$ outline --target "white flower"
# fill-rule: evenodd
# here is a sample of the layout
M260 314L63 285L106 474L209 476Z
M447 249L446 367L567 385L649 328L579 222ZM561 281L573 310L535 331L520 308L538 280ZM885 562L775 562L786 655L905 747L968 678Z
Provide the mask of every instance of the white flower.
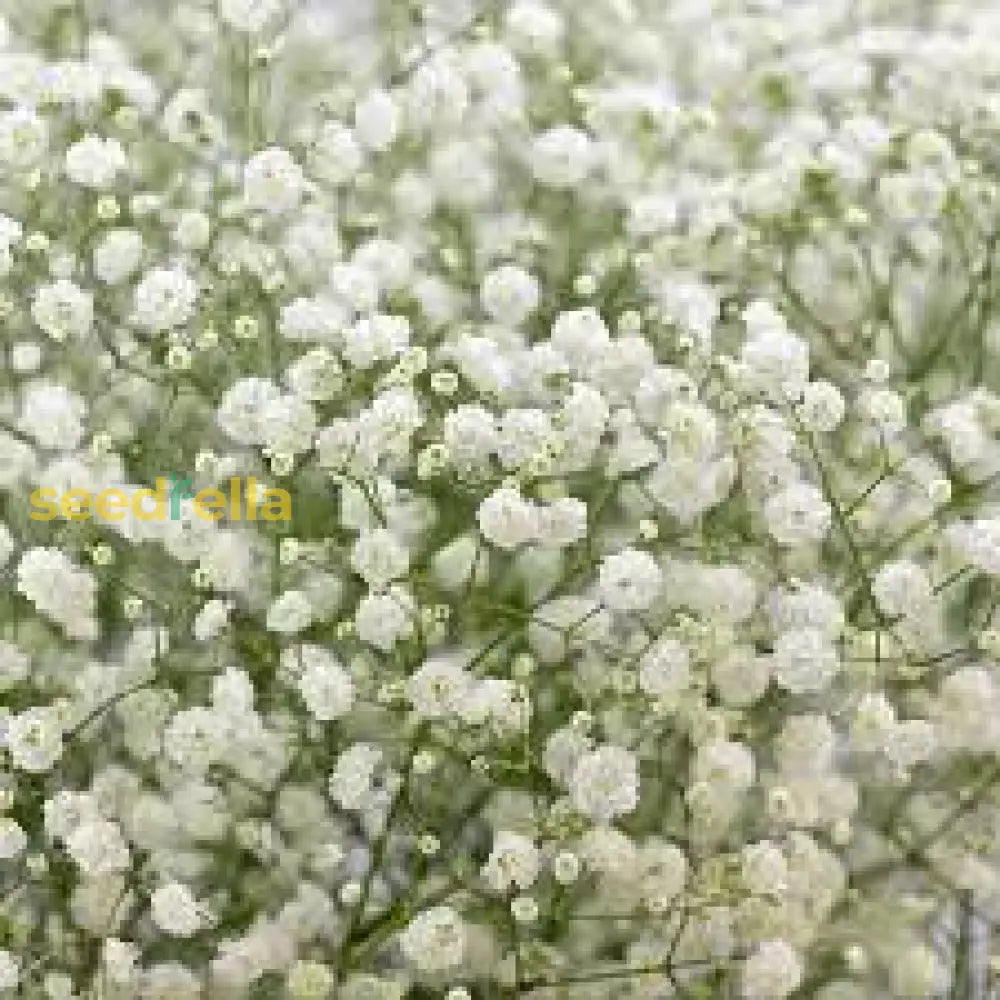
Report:
M610 342L610 331L599 313L592 307L588 307L560 312L553 323L550 338L550 346L565 358L574 372L585 374L594 367Z
M446 658L435 658L425 661L406 681L407 694L416 712L420 717L430 719L443 718L459 713L472 688L472 679L458 663Z
M40 345L32 341L18 341L11 345L11 369L16 372L22 374L37 372L41 366L42 358L42 350Z
M483 576L488 569L489 563L488 553L482 548L478 539L471 535L463 535L453 540L435 554L432 564L433 577L442 589L450 592L461 589L475 573L477 577Z
M196 308L199 292L198 285L183 269L175 268L155 268L143 276L135 291L134 306L134 319L137 325L151 332L160 332L184 325L192 318Z
M639 782L637 760L634 754L620 747L608 745L583 753L576 762L569 781L571 801L577 810L597 823L606 823L635 809L639 800Z
M126 870L130 863L130 855L117 824L105 821L92 821L78 826L68 837L66 843L66 851L85 875L96 876Z
M667 700L675 697L686 690L690 681L690 658L687 648L680 642L669 637L663 637L656 641L642 656L639 661L639 687L646 694L654 698Z
M828 718L822 715L801 715L790 717L782 728L775 747L780 770L787 775L820 775L830 770L833 762L836 735Z
M571 851L562 851L553 859L553 874L557 882L561 885L572 885L580 875L581 866L579 857Z
M61 789L45 801L43 808L45 833L51 842L64 841L80 824L101 819L97 801L94 795L87 793L79 793Z
M370 593L359 601L354 620L355 629L359 639L372 645L384 652L390 651L397 642L413 634L417 610L416 602L409 592L397 585L391 585L385 593Z
M287 150L277 147L272 147L254 154L246 164L243 178L245 202L248 208L277 214L290 211L299 205L305 188L305 179L301 169Z
M7 723L3 738L15 768L32 773L43 773L50 770L63 753L63 717L55 707L36 707L12 716Z
M193 774L202 773L222 755L224 738L219 716L206 708L193 707L177 712L170 721L163 734L162 743L165 756L179 767Z
M497 893L506 893L511 886L521 890L526 890L532 885L538 876L540 868L539 852L531 840L519 834L510 831L500 830L496 835L491 853L482 871L483 877L492 890Z
M835 431L844 419L846 408L843 396L838 387L825 380L809 382L804 391L800 411L801 419L808 430L823 433Z
M124 149L116 139L103 139L94 135L87 135L68 148L65 159L65 167L67 175L71 181L82 186L98 189L107 189L114 184L117 174L125 170L127 161Z
M69 451L76 447L83 437L87 405L82 397L65 387L42 380L29 382L24 388L21 403L20 429L35 439L41 447Z
M215 638L227 625L231 606L230 602L219 599L214 599L207 602L199 611L192 626L192 635L201 643Z
M266 618L266 627L270 631L286 634L295 634L307 628L314 618L314 609L306 593L299 590L288 590L275 599L268 608Z
M353 705L354 697L354 686L351 677L332 655L321 647L305 643L298 648L304 668L298 682L298 688L310 714L319 721L331 721L347 714Z
M0 115L0 168L7 172L26 171L39 163L48 152L49 140L49 130L47 120L37 115L33 109L21 105Z
M538 509L533 503L522 498L519 492L513 489L501 488L482 501L477 512L477 518L480 529L486 540L499 548L510 551L536 538L538 530Z
M328 401L337 395L343 384L343 370L338 358L325 348L319 347L301 356L286 369L282 380L295 396L314 402Z
M764 507L764 515L769 533L780 545L793 546L821 542L826 536L832 524L832 510L819 489L807 483L797 482L787 487L767 500Z
M785 857L778 846L768 840L762 842L746 845L741 852L741 876L744 884L748 891L756 895L769 896L781 896L787 888L788 867Z
M348 321L347 311L331 298L322 296L309 297L299 296L281 307L278 322L278 330L283 338L294 341L308 341L331 343L338 341Z
M835 640L841 633L845 623L844 610L839 599L821 586L814 584L802 584L792 590L772 592L770 603L770 614L777 632L782 633L802 629L818 630Z
M554 781L568 787L577 764L584 754L591 749L591 742L588 737L575 728L567 726L557 730L547 739L542 758L542 765L547 775Z
M495 416L483 407L475 405L461 404L444 417L443 441L449 462L457 468L468 468L487 465L498 443L497 425Z
M220 0L218 7L218 16L222 22L238 31L250 34L260 34L281 12L284 5L282 0Z
M771 668L776 681L785 689L796 694L821 691L827 688L840 669L839 657L835 646L823 632L812 629L784 633L777 640L771 660Z
M802 981L803 967L798 953L786 941L774 940L761 943L753 954L743 964L741 983L741 996L746 1000L782 1000L794 991Z
M400 123L400 112L396 102L390 94L380 89L374 89L361 97L356 104L354 110L354 134L359 143L365 148L375 152L387 150L396 137Z
M126 985L133 981L135 974L135 966L138 961L140 952L137 946L126 943L116 938L105 938L102 953L102 964L110 981L116 985Z
M271 380L251 376L237 381L223 393L216 415L217 424L230 438L240 444L249 445L261 444L264 439L264 416L281 398L281 390Z
M882 566L876 574L873 582L872 591L882 611L892 617L906 615L917 615L926 610L933 599L933 591L929 575L923 568L908 560L900 560Z
M197 210L188 210L181 213L172 233L174 239L182 249L193 251L202 250L208 245L211 234L211 221L205 213Z
M516 49L527 54L552 55L563 38L565 27L562 14L540 0L516 0L506 11L505 32Z
M660 594L663 582L663 573L653 557L646 552L629 547L605 558L601 564L598 582L598 593L603 604L613 611L624 612L646 610L652 605Z
M324 1000L331 995L335 982L334 975L326 965L313 961L299 960L289 969L286 981L286 989L289 1000Z
M647 840L642 846L637 860L640 867L643 898L653 912L662 912L665 904L677 898L684 890L687 876L688 864L685 853L677 846L654 837Z
M72 338L83 338L91 332L94 320L93 296L69 280L61 278L52 283L38 287L32 300L31 313L35 322L49 337L59 342Z
M268 400L259 416L259 435L262 443L271 454L291 456L298 455L311 450L317 427L316 412L308 401L293 394L283 394Z
M153 921L158 928L172 937L187 938L199 932L205 925L205 913L190 890L179 882L168 882L157 889L153 894L150 901L150 910Z
M112 285L121 283L131 276L139 267L143 246L142 236L136 229L118 228L106 231L93 251L93 267L95 275L102 281Z
M400 935L400 946L405 959L423 972L442 972L459 965L465 957L466 933L461 916L449 906L438 906L423 912L413 919Z
M595 150L591 138L584 132L572 126L563 125L554 127L534 138L529 153L530 165L535 178L541 184L557 188L571 188L577 186L588 177L596 164Z
M752 785L755 774L754 758L750 749L740 743L728 741L717 741L698 747L692 766L692 776L695 784L703 782L731 792L744 791Z
M27 678L29 671L29 657L12 643L5 640L0 640L0 692L15 686Z
M10 951L4 950L0 950L0 990L12 990L16 988L20 980L19 964L15 956Z
M492 318L500 322L514 326L520 324L536 310L540 300L540 291L538 282L532 275L520 268L508 264L489 272L484 278L481 286L480 295L483 309Z
M537 534L539 543L558 548L565 548L574 544L587 536L587 504L573 497L565 497L554 501L539 508Z
M392 581L404 575L409 568L409 555L394 533L384 527L361 532L352 550L351 564L353 568L371 588L378 590L384 588Z
M24 852L28 843L27 835L17 822L7 817L0 817L0 860L7 861L16 858Z
M364 160L364 154L358 143L353 130L342 123L334 120L330 120L323 123L311 149L310 166L317 177L333 185L346 184L362 167Z
M96 582L89 572L74 565L63 552L54 548L40 547L24 552L18 565L17 578L17 590L36 606L40 612L60 624L70 637L80 639L93 639L97 637L96 608Z
M366 808L372 795L372 780L376 768L382 760L382 751L368 744L356 743L339 756L334 770L329 779L329 789L331 797L342 808L346 810L358 811Z
M409 346L410 328L407 318L383 314L376 314L369 317L364 317L343 331L343 343L342 354L345 360L355 368L366 369L380 362L390 361L400 355Z

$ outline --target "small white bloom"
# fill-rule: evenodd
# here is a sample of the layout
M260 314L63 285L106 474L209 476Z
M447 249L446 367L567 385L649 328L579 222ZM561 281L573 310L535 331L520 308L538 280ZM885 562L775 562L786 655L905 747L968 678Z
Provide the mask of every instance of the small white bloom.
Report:
M286 634L294 634L307 628L314 618L314 610L307 594L299 590L288 590L275 599L268 608L266 619L266 627L270 631Z
M391 145L397 134L400 123L400 111L393 97L384 90L374 89L365 94L357 103L354 110L354 133L359 143L365 148L375 152L384 151Z
M299 206L305 187L305 179L301 169L287 150L277 147L272 147L254 154L247 163L244 172L244 197L248 208L273 213L289 212Z
M298 648L304 668L298 682L298 689L310 714L319 721L327 722L341 717L350 711L354 700L354 686L351 677L336 659L322 647L310 644L305 644Z
M378 590L384 588L392 581L404 575L409 568L409 555L397 537L389 529L378 528L361 532L352 552L351 566L371 588Z
M117 174L125 170L127 163L125 151L118 140L112 138L106 139L93 135L86 135L68 148L65 158L66 174L71 181L82 186L98 189L108 189L114 184Z
M800 412L804 424L808 430L823 433L834 432L844 419L846 407L842 394L838 388L830 382L820 380L811 382L804 389Z
M663 582L663 572L650 553L635 549L627 548L604 559L601 564L598 583L598 590L601 600L610 610L623 612L646 610L652 605L660 594Z
M832 522L832 510L819 489L807 483L797 482L767 499L764 509L764 515L769 533L780 545L793 546L819 542L826 537Z
M555 127L537 136L532 143L529 156L532 171L536 180L541 184L556 188L571 188L577 186L589 176L596 164L595 148L591 138L584 132L572 126L563 125Z
M426 660L407 681L407 693L419 717L430 719L443 718L459 713L472 688L472 677L457 663L445 657Z
M531 274L518 267L505 265L490 272L484 277L480 292L481 301L485 312L492 318L499 322L513 326L520 324L532 314L538 306L540 299L540 291L538 282Z
M637 759L632 752L616 746L608 745L583 753L576 762L570 778L570 794L574 807L581 813L597 823L606 823L635 809L639 800L639 780Z
M137 230L128 228L119 228L106 231L93 251L93 266L95 275L102 281L112 285L121 283L131 276L139 267L143 246L142 236Z
M539 543L558 548L565 548L575 544L587 536L587 504L573 497L565 497L554 501L539 508L537 533Z
M785 633L777 640L771 660L771 667L775 679L784 689L797 694L822 691L827 688L840 669L839 657L835 646L824 633L812 628Z
M32 773L43 773L49 770L63 754L63 721L61 713L57 709L49 707L38 707L28 709L9 718L3 738L15 768Z
M787 942L776 940L762 942L753 954L743 964L741 984L741 996L746 1000L782 1000L795 990L802 980L803 968L799 955Z
M184 325L192 318L196 308L199 292L198 285L185 271L175 268L155 268L143 277L136 289L134 303L134 318L137 325L151 332L161 332Z
M87 404L81 396L63 386L43 380L35 380L25 386L21 401L20 429L35 439L41 447L69 451L77 447L84 435Z
M400 938L400 947L405 958L420 970L426 972L443 972L460 964L465 957L466 933L461 916L449 906L438 906L419 914L405 929Z
M36 290L31 307L32 317L39 327L52 339L60 342L72 338L83 338L91 332L94 319L93 296L69 280L61 278L52 283L41 286Z
M354 621L358 638L385 652L390 651L398 641L409 637L414 631L417 608L415 600L404 588L391 584L385 593L369 593L359 602Z
M690 658L687 648L678 640L668 637L663 637L656 641L642 656L639 661L639 688L648 696L659 699L669 700L686 690L690 681Z
M221 21L237 31L253 35L261 33L281 12L284 5L282 0L219 0L218 15Z
M158 928L170 936L184 938L192 936L205 927L205 915L191 891L185 886L177 882L168 882L153 893L150 903L152 919Z
M539 873L540 867L539 853L533 842L527 838L514 832L501 830L496 835L491 853L482 871L483 877L492 890L497 893L505 893L513 886L521 890L527 889L533 884Z
M0 860L8 861L19 857L27 847L28 839L27 835L17 822L7 817L0 817Z
M95 821L82 824L71 833L66 842L66 850L84 874L92 876L102 875L126 870L130 863L130 854L117 824L105 821Z
M15 956L10 951L4 950L0 950L0 990L5 991L14 989L18 986L20 979L20 975L19 964Z
M0 115L0 168L6 173L26 172L41 162L48 152L49 140L49 128L47 120L36 114L34 110L25 106L21 106Z
M358 811L367 808L372 794L372 780L376 768L382 760L382 751L368 744L357 743L341 753L329 780L330 795L337 804L345 810Z
M207 602L198 613L192 626L192 633L198 641L203 642L215 638L227 625L231 607L230 602L219 599L214 599Z
M538 531L538 509L531 501L525 500L515 489L501 488L482 501L478 509L477 520L484 537L496 547L506 550L512 550L534 539Z

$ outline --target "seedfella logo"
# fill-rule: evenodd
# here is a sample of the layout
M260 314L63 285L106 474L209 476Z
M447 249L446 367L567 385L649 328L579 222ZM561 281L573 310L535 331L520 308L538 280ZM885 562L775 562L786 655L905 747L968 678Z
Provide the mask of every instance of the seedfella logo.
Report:
M212 488L195 491L191 477L180 477L172 473L169 478L159 477L155 480L155 489L144 488L136 490L130 494L123 489L112 487L93 494L83 489L71 489L61 495L53 488L40 488L31 494L31 520L48 521L60 516L68 520L79 521L94 517L108 521L123 521L129 513L140 521L180 520L183 516L184 500L191 500L190 508L199 519L219 522L224 516L233 521L244 520L291 521L292 509L290 493L282 489L266 489L258 495L258 483L252 476L245 480L235 477L230 479L228 495L221 490Z

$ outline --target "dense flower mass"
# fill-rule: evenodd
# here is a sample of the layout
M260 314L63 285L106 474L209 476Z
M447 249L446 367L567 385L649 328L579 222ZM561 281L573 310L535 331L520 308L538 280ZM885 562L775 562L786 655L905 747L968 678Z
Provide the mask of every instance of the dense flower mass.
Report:
M1000 11L990 0L377 0L0 0L0 879L0 998L92 1000L986 1000L1000 955L1000 694ZM198 517L189 496L247 479L293 498L288 518ZM42 487L67 498L119 491L123 518L31 518L30 494ZM161 518L139 516L165 474L191 486Z

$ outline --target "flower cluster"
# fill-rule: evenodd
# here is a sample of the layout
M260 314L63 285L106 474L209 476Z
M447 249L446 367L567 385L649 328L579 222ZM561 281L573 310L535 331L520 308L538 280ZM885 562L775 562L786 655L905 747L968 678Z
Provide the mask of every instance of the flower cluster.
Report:
M121 1000L476 1000L480 998L854 1000L985 996L962 949L939 942L950 911L1000 922L1000 115L996 4L867 0L439 0L352 4L342 0L41 0L0 4L0 592L0 997ZM199 518L187 498L171 518L32 519L29 498L36 489L142 496L165 469L183 470L195 493L243 477L292 496L290 520Z

